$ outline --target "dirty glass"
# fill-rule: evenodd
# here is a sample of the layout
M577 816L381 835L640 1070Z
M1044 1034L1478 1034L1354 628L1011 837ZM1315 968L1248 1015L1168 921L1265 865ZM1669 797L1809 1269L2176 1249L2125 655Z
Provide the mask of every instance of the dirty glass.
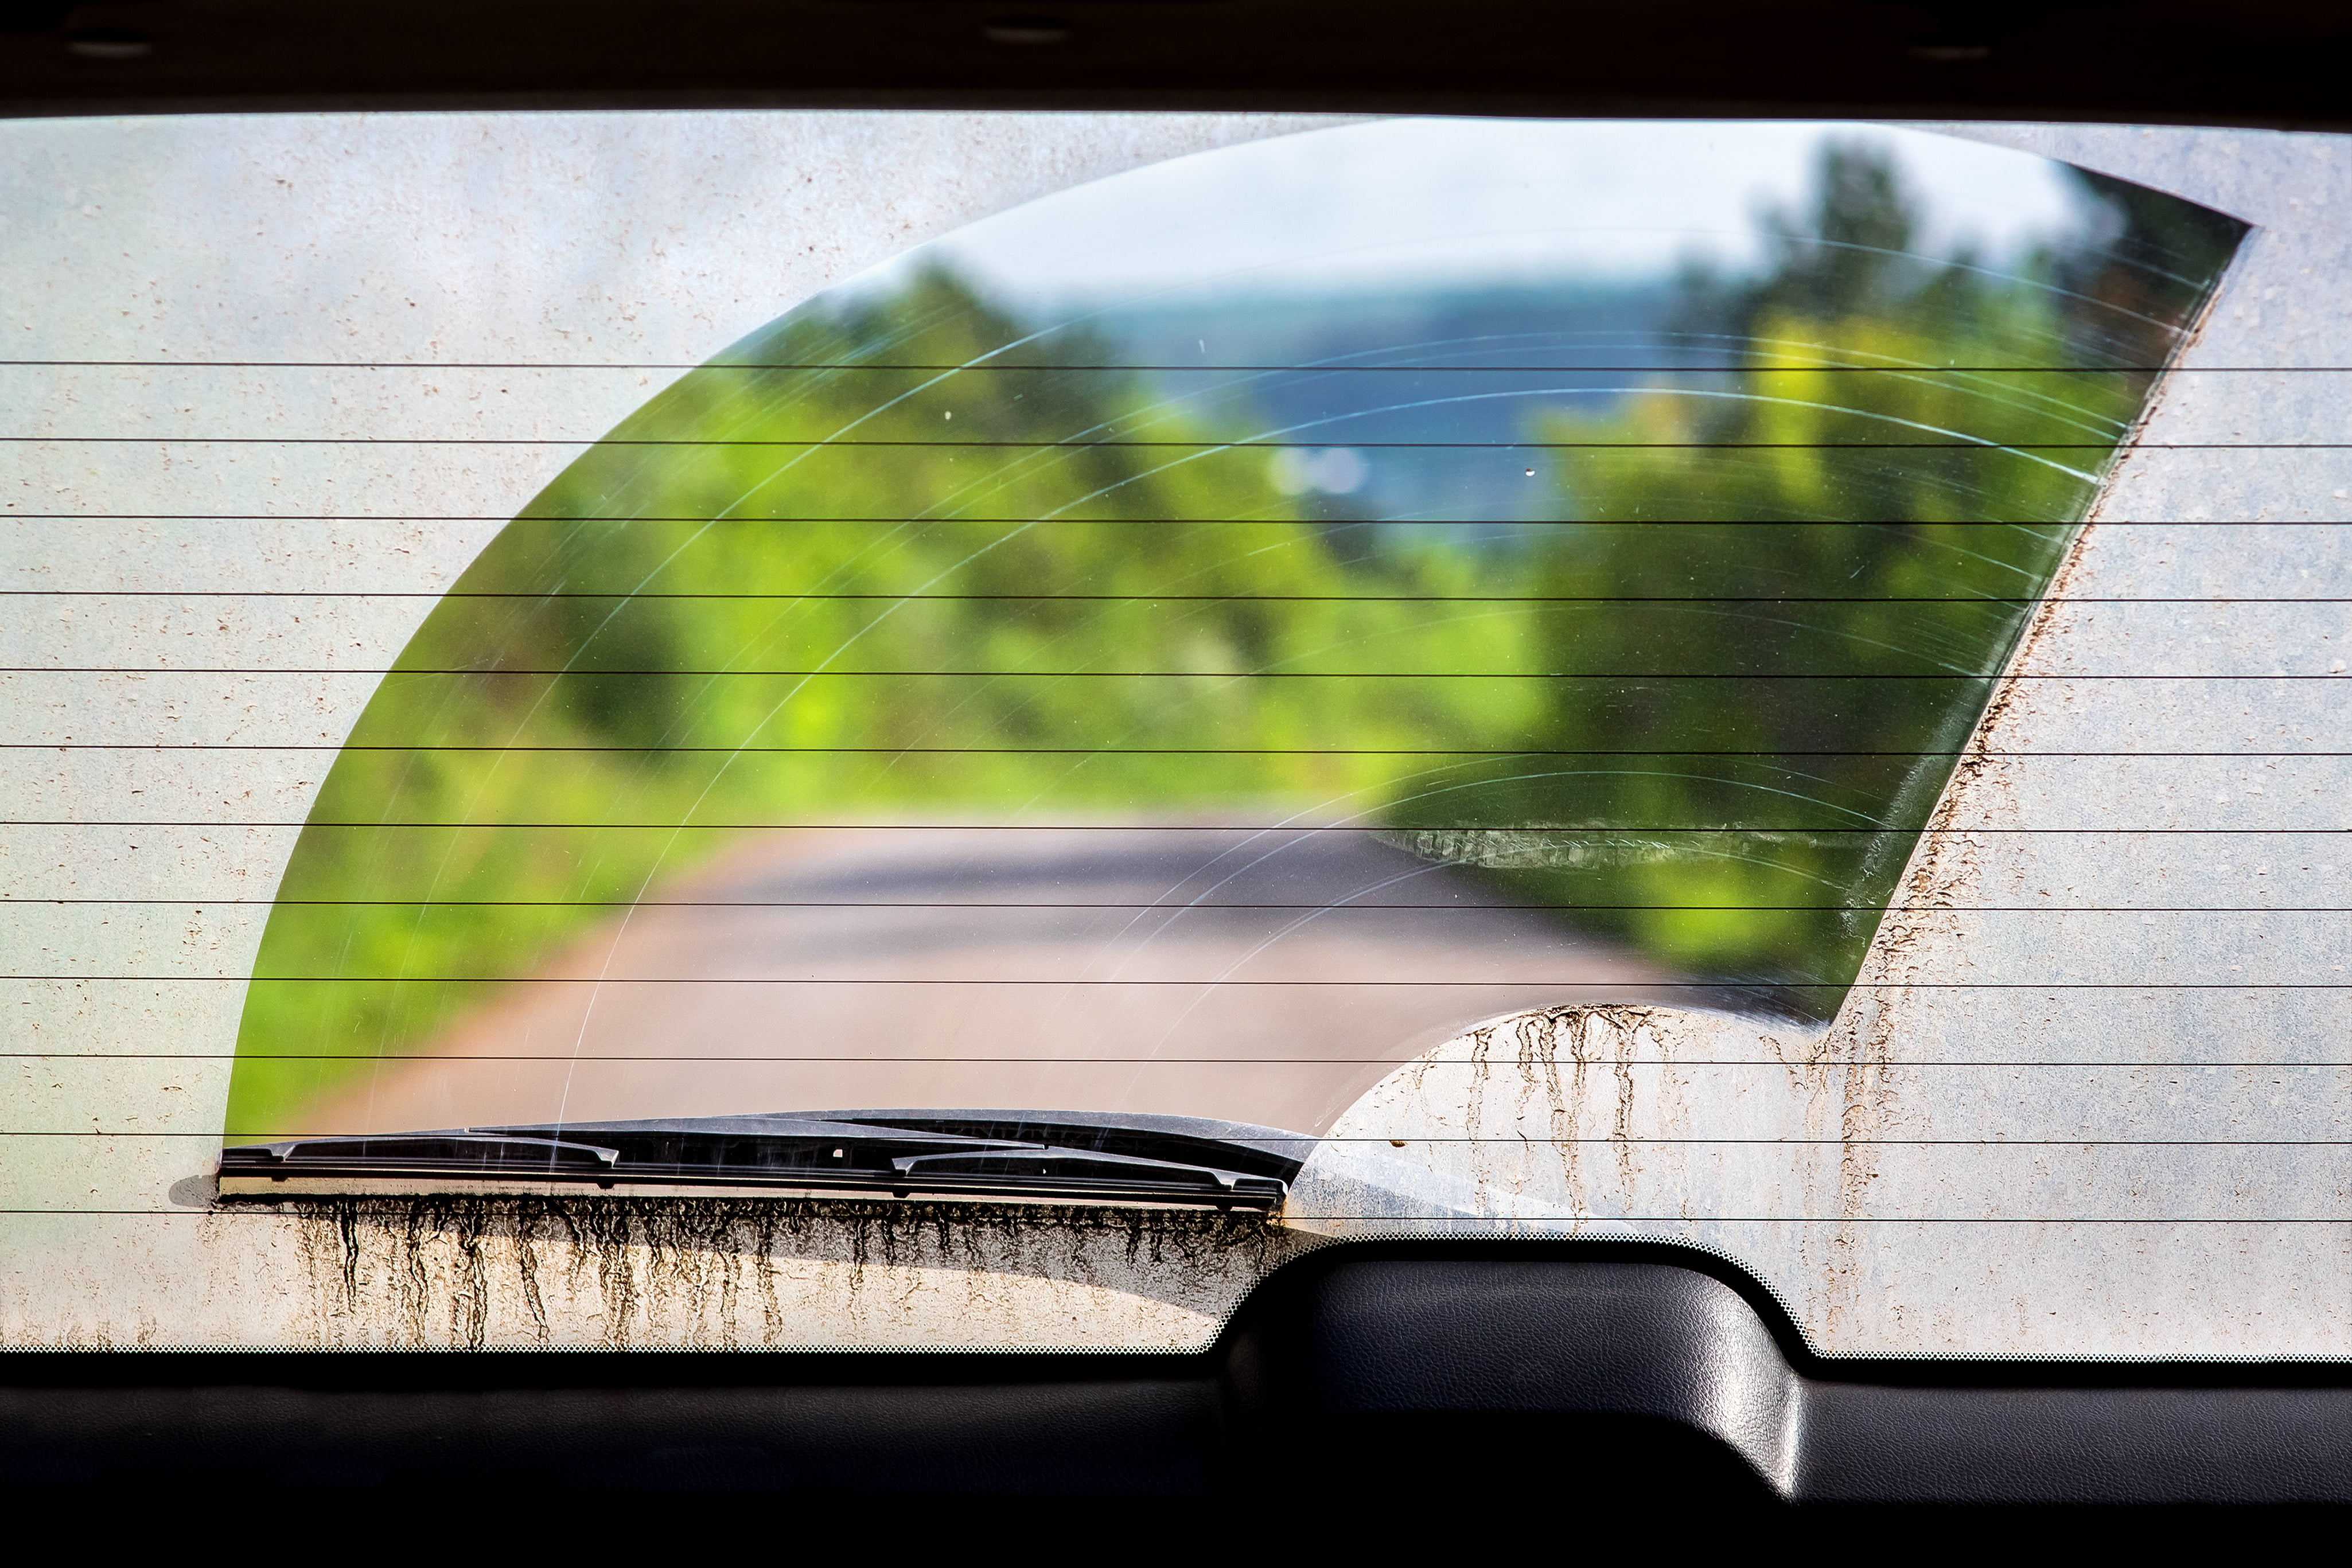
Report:
M334 761L286 872L248 991L229 1118L230 1137L885 1105L1172 1113L1316 1133L1390 1068L1478 1020L1529 1008L1634 998L1819 1019L1833 1012L2034 601L2239 239L2240 225L2179 201L2023 155L1879 129L1402 122L1320 131L1147 168L992 219L810 302L664 389L517 516L425 620Z

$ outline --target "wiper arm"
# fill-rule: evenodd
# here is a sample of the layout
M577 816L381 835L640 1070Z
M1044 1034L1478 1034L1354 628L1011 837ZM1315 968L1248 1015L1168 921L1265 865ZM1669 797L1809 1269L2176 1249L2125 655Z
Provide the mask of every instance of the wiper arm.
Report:
M646 1186L1051 1198L1096 1202L1199 1204L1270 1209L1280 1205L1312 1139L1241 1124L1161 1117L1122 1118L1032 1113L847 1113L677 1119L304 1138L225 1149L219 1172L224 1197L284 1197L306 1192L395 1191L422 1183L551 1183L608 1189Z

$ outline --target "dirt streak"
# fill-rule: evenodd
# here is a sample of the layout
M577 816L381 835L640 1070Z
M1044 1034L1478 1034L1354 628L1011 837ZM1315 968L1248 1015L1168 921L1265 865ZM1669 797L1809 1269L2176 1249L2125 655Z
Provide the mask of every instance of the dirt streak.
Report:
M1002 1342L1014 1343L1026 1287L1082 1287L1163 1303L1215 1321L1263 1274L1317 1240L1269 1223L1265 1216L1198 1210L845 1200L447 1197L293 1198L269 1206L294 1218L309 1289L311 1343L464 1349L564 1344L614 1349L656 1344L711 1348L780 1346L869 1338L896 1343L911 1325L944 1316L971 1340L1002 1323Z

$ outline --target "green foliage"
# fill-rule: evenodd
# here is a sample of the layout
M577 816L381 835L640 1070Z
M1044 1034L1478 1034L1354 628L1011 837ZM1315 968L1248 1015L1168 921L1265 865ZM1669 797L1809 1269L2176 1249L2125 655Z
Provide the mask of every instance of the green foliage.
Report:
M1825 1017L1850 979L1965 737L2149 383L2139 371L2079 368L2085 313L2101 328L2116 313L2047 284L2063 258L2042 257L2034 277L1998 277L1961 260L1932 266L1907 253L1916 225L1893 170L1862 151L1832 147L1813 214L1773 221L1774 264L1744 285L1691 276L1680 327L1738 373L1682 375L1598 418L1562 413L1542 422L1569 517L1585 521L1546 560L1544 591L1569 600L1611 601L1549 623L1547 667L1591 678L1557 682L1538 735L1558 747L1608 747L1573 779L1496 783L1495 816L1616 829L1608 845L1568 844L1549 857L1516 843L1497 872L1531 896L1579 906L1581 917L1691 971L1759 988L1780 1005Z
M840 821L1149 820L1208 810L1384 825L1399 843L1467 868L1688 969L1819 1011L1833 1005L1996 672L2143 392L2145 378L1979 369L2059 363L2076 324L2044 286L1895 256L1910 228L1892 175L1838 155L1820 213L1783 230L1775 267L1750 285L1692 280L1689 340L1738 347L1735 371L1673 375L1600 417L1543 413L1560 516L1520 545L1456 547L1425 526L1345 551L1268 484L1266 458L1119 371L1110 346L1064 332L1035 339L947 276L802 311L664 393L576 463L494 541L415 634L336 760L290 862L249 990L229 1120L233 1136L283 1131L373 1057L415 1050L595 923L761 827Z

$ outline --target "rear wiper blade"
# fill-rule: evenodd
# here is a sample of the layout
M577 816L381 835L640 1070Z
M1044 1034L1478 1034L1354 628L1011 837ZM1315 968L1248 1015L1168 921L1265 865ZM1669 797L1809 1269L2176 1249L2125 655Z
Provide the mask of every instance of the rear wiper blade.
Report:
M1210 1119L1136 1113L1102 1113L997 1110L858 1110L823 1113L827 1120L908 1132L1015 1142L1208 1166L1222 1169L1291 1181L1316 1141L1312 1136L1251 1124Z
M1171 1203L1269 1209L1280 1205L1312 1138L1244 1124L1166 1117L1109 1117L1049 1113L840 1112L441 1130L406 1134L308 1137L226 1149L219 1167L223 1196L277 1197L310 1191L392 1190L415 1183L552 1183L610 1189L639 1186L1053 1198L1081 1201Z

